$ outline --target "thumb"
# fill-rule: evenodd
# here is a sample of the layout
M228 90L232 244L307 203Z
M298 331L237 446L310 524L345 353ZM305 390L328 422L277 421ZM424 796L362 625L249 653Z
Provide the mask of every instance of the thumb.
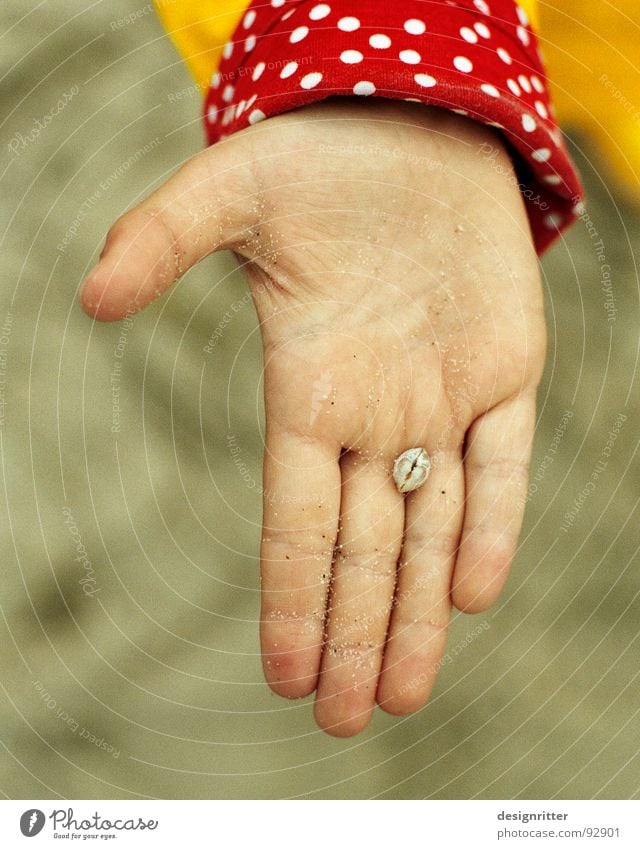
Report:
M188 269L212 252L232 247L241 240L249 223L250 210L257 208L250 197L255 191L251 174L251 143L240 135L229 142L206 149L191 159L162 186L136 207L119 218L110 229L99 262L85 279L80 295L82 307L91 317L104 321L116 320L142 309L161 294Z

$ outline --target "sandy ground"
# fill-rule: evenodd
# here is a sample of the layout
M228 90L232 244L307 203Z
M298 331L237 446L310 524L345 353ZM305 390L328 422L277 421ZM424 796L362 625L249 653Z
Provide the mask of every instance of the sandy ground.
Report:
M401 720L378 714L365 734L351 741L332 740L315 729L308 701L287 704L270 693L262 680L257 641L258 588L256 556L260 530L260 347L255 316L230 256L213 257L185 277L166 298L124 325L94 326L78 309L74 295L112 220L202 146L198 95L152 13L118 27L131 4L5 0L0 11L2 43L2 290L0 297L2 407L2 584L0 727L0 790L9 798L70 797L552 798L640 797L638 499L638 284L634 253L640 245L640 216L608 194L606 171L579 148L575 151L590 191L590 224L577 225L543 261L551 343L542 391L528 512L517 561L502 601L488 615L456 617L434 697L420 714ZM226 311L240 304L211 355L202 351ZM252 482L243 480L227 448L227 434L234 433ZM610 266L612 298L601 288ZM63 110L45 122L62 97Z

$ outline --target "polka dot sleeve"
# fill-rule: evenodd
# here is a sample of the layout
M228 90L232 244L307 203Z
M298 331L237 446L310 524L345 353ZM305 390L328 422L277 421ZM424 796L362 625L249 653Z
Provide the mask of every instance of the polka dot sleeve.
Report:
M248 126L305 104L336 95L376 96L417 101L450 109L501 129L514 153L520 187L527 206L535 247L541 254L580 213L582 189L554 117L535 35L524 10L512 0L400 0L332 0L326 3L302 0L253 0L225 50L218 72L214 75L205 104L205 123L210 144Z

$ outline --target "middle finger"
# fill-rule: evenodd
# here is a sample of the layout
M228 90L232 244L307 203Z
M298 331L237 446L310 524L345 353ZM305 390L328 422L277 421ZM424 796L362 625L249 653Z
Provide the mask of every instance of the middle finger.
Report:
M366 461L353 452L343 456L341 464L342 478L341 522L335 558L324 649L315 707L316 720L323 729L336 736L352 736L367 726L375 705L376 691L395 586L397 561L401 551L404 522L404 503L383 461Z

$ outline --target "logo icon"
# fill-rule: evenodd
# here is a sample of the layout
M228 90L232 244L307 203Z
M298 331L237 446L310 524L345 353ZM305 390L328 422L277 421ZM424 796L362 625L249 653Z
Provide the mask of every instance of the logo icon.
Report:
M38 834L44 826L45 822L45 815L40 809L29 809L22 814L20 821L20 827L22 834L26 837L32 837Z

